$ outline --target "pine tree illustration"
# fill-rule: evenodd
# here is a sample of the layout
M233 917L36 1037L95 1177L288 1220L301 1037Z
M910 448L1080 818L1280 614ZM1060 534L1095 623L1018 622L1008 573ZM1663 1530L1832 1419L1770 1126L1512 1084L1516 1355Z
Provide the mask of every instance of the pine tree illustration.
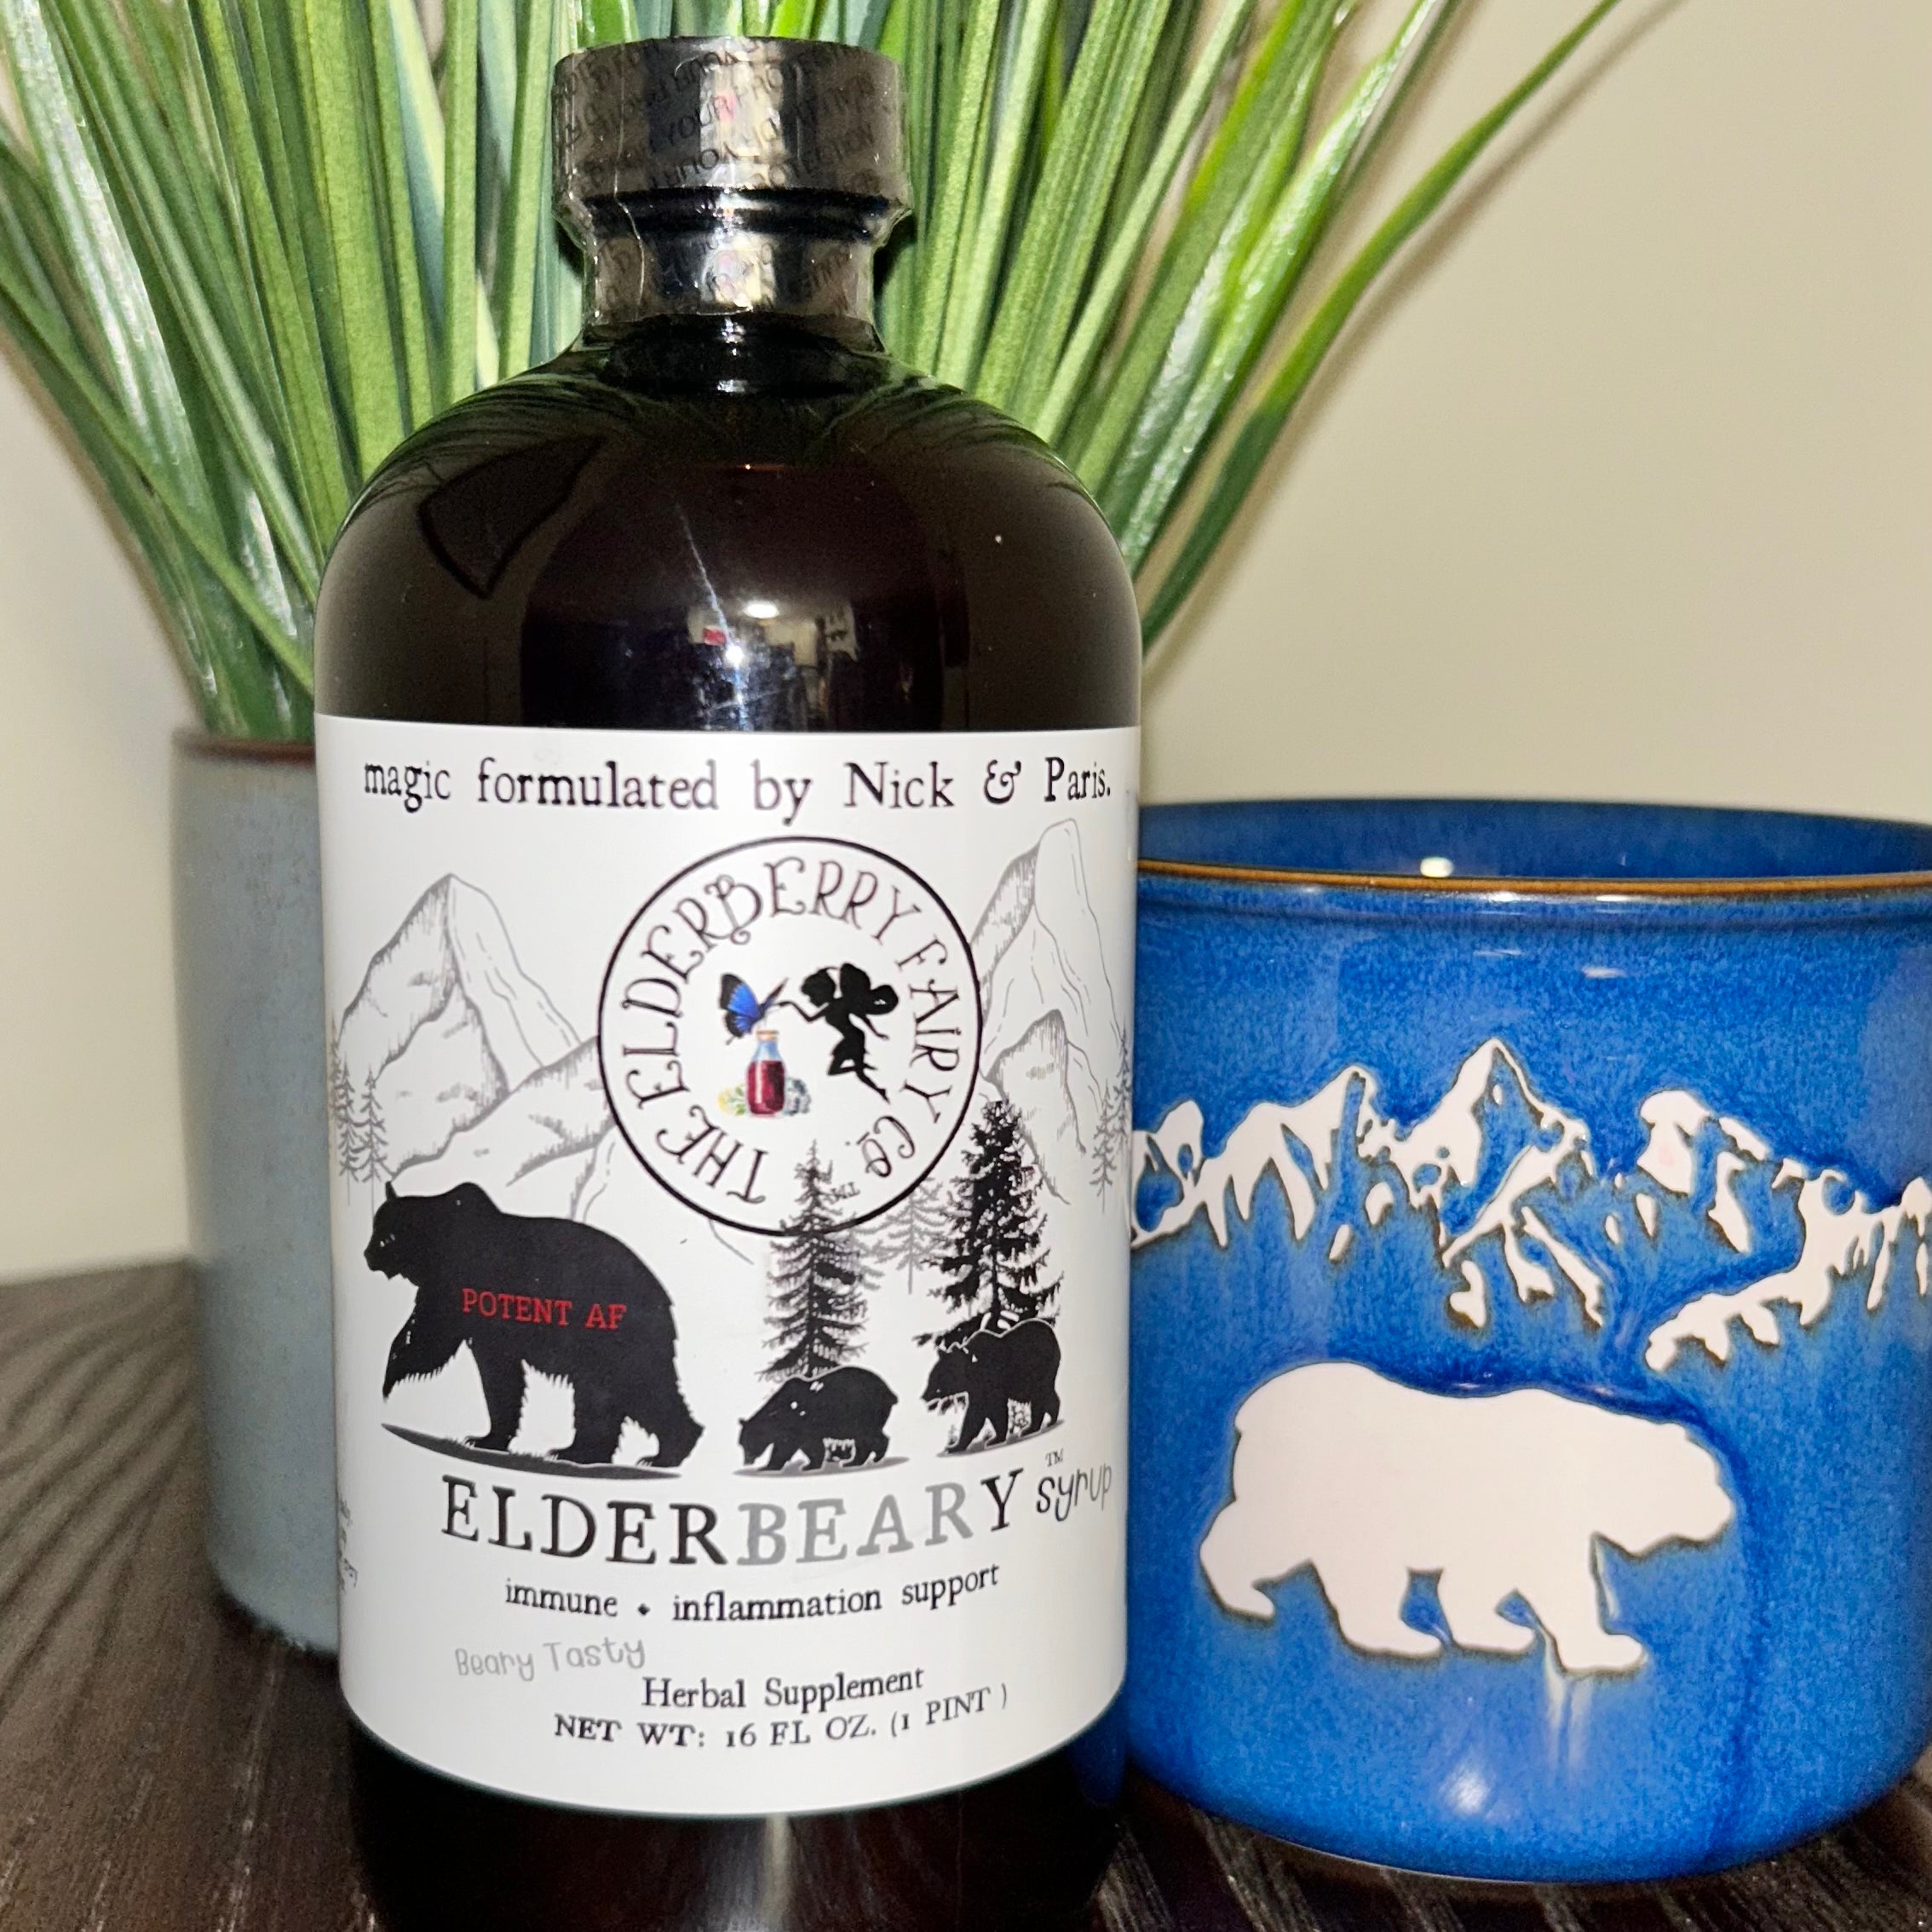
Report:
M1044 1184L1020 1117L1004 1096L994 1096L971 1130L966 1170L953 1182L947 1203L947 1233L934 1263L943 1279L937 1291L949 1308L966 1311L963 1320L935 1338L943 1345L956 1343L979 1329L998 1332L1043 1315L1061 1289L1059 1276L1042 1284L1049 1262L1039 1196Z
M328 1107L335 1134L337 1170L351 1182L362 1179L366 1150L363 1121L353 1082L340 1054L338 1033L329 1043L327 1079Z
M362 1177L366 1179L372 1191L379 1190L390 1176L386 1164L387 1144L386 1130L376 1090L377 1075L372 1069L365 1082L359 1124Z
M1129 1084L1124 1071L1110 1083L1102 1100L1092 1158L1092 1173L1095 1190L1104 1197L1110 1193L1125 1167L1130 1101Z
M942 1191L934 1185L916 1188L895 1210L880 1220L870 1246L870 1256L883 1274L903 1275L908 1293L916 1286L920 1270L934 1262L949 1226Z
M874 1285L864 1244L854 1233L837 1227L839 1208L856 1190L834 1183L830 1166L821 1162L815 1143L796 1171L802 1191L798 1210L774 1245L772 1267L773 1311L767 1320L777 1352L763 1373L768 1380L781 1383L796 1376L814 1380L846 1364L858 1353L865 1311L865 1293Z

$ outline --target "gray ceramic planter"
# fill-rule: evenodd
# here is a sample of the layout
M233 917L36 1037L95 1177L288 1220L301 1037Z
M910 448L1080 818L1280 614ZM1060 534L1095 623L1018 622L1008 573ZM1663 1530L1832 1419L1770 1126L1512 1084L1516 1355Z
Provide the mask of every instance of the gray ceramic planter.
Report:
M173 773L173 848L178 998L193 1237L198 1275L200 1358L209 1476L208 1546L221 1586L249 1613L303 1646L331 1650L336 1645L335 1494L317 811L313 762L308 748L250 745L185 734L176 740Z

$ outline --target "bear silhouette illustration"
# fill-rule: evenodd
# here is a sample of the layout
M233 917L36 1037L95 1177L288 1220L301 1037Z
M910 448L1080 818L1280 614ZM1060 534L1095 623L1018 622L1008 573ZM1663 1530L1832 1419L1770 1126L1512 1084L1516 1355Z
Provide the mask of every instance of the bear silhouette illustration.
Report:
M365 1258L371 1268L415 1285L416 1303L391 1344L382 1386L385 1398L400 1382L434 1374L468 1345L481 1380L491 1426L475 1446L507 1451L518 1431L527 1368L570 1382L574 1402L575 1437L555 1454L561 1460L589 1464L612 1462L627 1418L647 1429L656 1440L655 1466L672 1468L683 1463L702 1433L681 1397L676 1370L676 1330L668 1296L653 1272L615 1238L581 1222L506 1215L475 1184L467 1183L435 1196L398 1195L392 1187L377 1210Z
M1006 1442L1012 1432L1012 1405L1026 1407L1029 1418L1019 1435L1036 1434L1059 1420L1061 1405L1056 1383L1061 1357L1057 1336L1047 1322L1029 1319L1004 1331L979 1331L958 1343L942 1346L936 1357L923 1398L933 1407L963 1397L964 1409L952 1450L957 1454L974 1448L989 1427L994 1444Z
M1440 1640L1406 1623L1400 1613L1413 1574L1437 1574L1437 1596L1452 1642L1463 1649L1516 1657L1533 1648L1535 1630L1500 1613L1504 1601L1520 1596L1548 1635L1561 1670L1573 1675L1632 1672L1649 1654L1639 1640L1605 1628L1594 1544L1600 1538L1640 1559L1672 1541L1708 1544L1723 1533L1734 1515L1716 1458L1679 1423L1658 1422L1533 1388L1491 1395L1441 1395L1416 1390L1353 1363L1318 1363L1289 1371L1260 1386L1237 1412L1231 1500L1216 1515L1199 1555L1214 1595L1230 1612L1266 1621L1277 1612L1260 1587L1311 1566L1346 1642L1362 1653L1423 1660L1440 1654Z
M779 1471L801 1455L810 1469L822 1469L838 1447L849 1445L848 1464L854 1467L883 1458L889 1446L885 1425L898 1398L883 1379L863 1368L845 1366L813 1381L796 1377L784 1383L741 1427L739 1442L746 1466L752 1469L768 1455L768 1469Z

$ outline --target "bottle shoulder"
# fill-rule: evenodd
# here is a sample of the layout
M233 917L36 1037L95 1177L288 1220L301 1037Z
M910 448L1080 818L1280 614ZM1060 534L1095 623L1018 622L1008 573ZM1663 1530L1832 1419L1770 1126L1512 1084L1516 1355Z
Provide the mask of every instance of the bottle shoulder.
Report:
M1036 473L1041 486L1080 486L1060 458L1038 438L984 400L875 354L849 352L804 359L775 382L769 368L738 375L734 362L624 356L622 345L578 349L463 400L410 437L381 464L356 509L398 491L429 486L509 450L589 437L616 447L632 442L641 457L664 468L706 463L780 462L803 466L860 462L888 469L940 463L966 467L986 461Z
M336 543L318 606L318 697L324 711L431 720L701 728L984 729L1132 723L1137 716L1138 624L1130 581L1099 512L1066 467L1036 439L981 402L868 355L809 357L779 383L719 381L717 369L663 356L638 366L609 350L578 353L469 400L405 443L371 481Z

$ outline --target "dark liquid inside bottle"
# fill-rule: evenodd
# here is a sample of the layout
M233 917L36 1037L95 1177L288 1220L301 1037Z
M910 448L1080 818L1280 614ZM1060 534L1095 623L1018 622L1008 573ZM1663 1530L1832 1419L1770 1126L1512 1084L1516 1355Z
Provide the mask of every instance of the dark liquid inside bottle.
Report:
M986 408L893 365L859 313L644 313L612 319L560 361L463 405L405 446L368 491L332 556L318 610L318 709L349 716L448 723L722 731L960 732L1131 726L1138 718L1139 632L1130 584L1101 515L1067 473L1035 441ZM355 1801L362 1856L387 1925L531 1932L843 1932L1051 1927L1081 1912L1109 1853L1122 1754L1112 1715L1072 1745L985 1784L912 1803L814 1815L693 1821L579 1812L500 1796L435 1774L355 1732ZM788 223L865 259L878 234L841 208L778 197L766 214L779 246ZM749 1103L784 1108L785 1069L746 1044Z
M753 1114L768 1116L783 1113L785 1103L785 1076L784 1064L774 1051L764 1051L756 1053L747 1070L746 1098L749 1111Z

